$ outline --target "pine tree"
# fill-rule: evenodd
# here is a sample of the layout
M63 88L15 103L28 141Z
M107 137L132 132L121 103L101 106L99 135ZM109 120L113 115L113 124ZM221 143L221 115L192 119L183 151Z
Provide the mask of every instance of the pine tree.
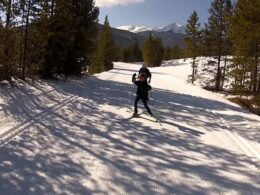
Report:
M233 5L231 1L232 0L226 0L224 12L224 20L225 28L223 38L223 47L224 51L223 55L224 59L224 64L222 76L221 85L221 89L225 88L224 87L225 82L227 79L225 78L229 75L228 74L229 69L227 64L228 60L228 55L232 55L233 45L230 38L230 30L231 25L230 25L232 14L233 16L234 9Z
M146 64L147 64L151 66L152 66L154 60L154 56L153 56L155 52L154 49L154 45L153 45L154 43L153 38L151 33L150 32L148 39L145 41L143 51L143 58Z
M259 47L260 43L260 25L259 27L260 19L260 1L238 0L235 9L231 24L231 39L234 45L234 49L233 68L231 75L234 79L233 87L234 91L240 93L245 92L260 92L260 66L259 61L260 51Z
M227 26L229 21L227 15L228 17L231 7L231 1L229 0L214 0L214 2L212 2L210 10L209 9L210 16L208 20L208 24L205 25L205 37L206 41L204 42L208 43L208 50L209 48L211 54L215 56L217 56L217 64L215 81L215 90L217 91L221 90L221 86L223 86L224 85L220 82L223 81L223 67L221 67L221 61L222 56L227 54L227 49L226 51L227 46L226 42L227 40L226 38L228 34L228 30Z
M51 78L55 73L79 75L84 67L89 65L94 50L97 31L97 18L100 10L95 6L94 0L4 0L0 0L0 79L11 79L12 76L18 76L18 71L20 78L24 79L29 76L33 76L38 73L42 76Z
M47 44L49 37L51 33L49 27L51 19L50 8L51 0L22 0L20 4L20 18L19 27L20 31L19 46L19 64L21 71L20 75L23 80L26 77L33 77L37 74L41 74L39 75L42 76L43 72L38 70L43 70L43 64L44 60L47 50Z
M134 42L133 49L133 53L134 59L133 57L133 62L139 62L143 61L142 52L142 50L141 50L139 45L137 41L135 44Z
M55 73L61 73L67 75L77 75L81 74L83 67L89 65L90 61L92 57L92 52L94 48L97 29L96 22L97 24L97 18L99 13L99 9L95 5L93 0L57 0L55 1L51 1L51 17L49 26L49 30L50 36L47 43L45 57L43 65L41 71L44 77L51 77Z
M142 52L140 48L138 43L137 42L132 45L126 48L121 48L120 55L120 57L121 61L126 62L141 62L143 60L142 57Z
M173 48L167 47L163 49L163 59L166 60L171 60L172 58L172 49Z
M188 23L186 29L186 35L185 39L186 49L186 54L190 57L192 58L192 70L191 81L193 84L196 79L196 75L197 69L196 59L199 54L199 50L201 38L200 24L198 21L199 19L196 11L195 10L188 20Z
M0 63L2 67L1 69L2 73L0 74L1 78L0 79L4 79L11 80L11 77L16 75L17 56L17 52L16 45L17 41L15 25L15 13L16 15L14 8L17 2L16 2L12 0L8 0L4 1L0 1L0 15L1 19L0 30L0 47L2 51L0 55Z
M64 70L66 75L72 74L77 75L81 74L83 68L87 67L90 63L92 56L92 54L95 48L95 42L97 31L97 25L99 10L95 5L93 0L73 0L72 9L72 29L74 29L72 44L68 50L67 57ZM115 46L112 40L111 44L113 44L113 61L115 56ZM109 22L108 25L109 27Z
M171 58L174 59L178 59L182 58L182 54L183 56L182 51L182 50L178 44L173 47L171 53L172 51L171 56Z
M108 16L106 16L103 28L99 38L96 52L93 60L92 65L90 68L90 72L93 73L98 73L109 70L113 69L113 62L115 58L116 47L112 35L108 19Z
M153 67L160 66L162 62L163 56L163 48L162 44L161 39L157 38L153 38L151 32L148 37L144 44L143 53L143 58L146 64Z
M119 60L123 62L129 62L127 61L128 59L128 55L127 57L128 53L127 55L127 49L125 48L120 48L119 56Z

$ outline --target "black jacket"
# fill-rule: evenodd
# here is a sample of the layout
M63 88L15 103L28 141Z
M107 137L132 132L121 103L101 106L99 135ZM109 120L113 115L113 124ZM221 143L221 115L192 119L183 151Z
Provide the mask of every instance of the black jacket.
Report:
M143 73L144 75L145 73L147 80L149 77L149 83L151 80L152 74L151 73L147 67L142 67L139 71L139 75Z
M132 81L137 87L137 93L136 91L137 96L138 96L142 99L146 99L147 101L148 97L148 91L149 91L153 88L147 83L146 79L144 82L142 82L138 80L137 82L136 77L136 75L134 75L133 74Z

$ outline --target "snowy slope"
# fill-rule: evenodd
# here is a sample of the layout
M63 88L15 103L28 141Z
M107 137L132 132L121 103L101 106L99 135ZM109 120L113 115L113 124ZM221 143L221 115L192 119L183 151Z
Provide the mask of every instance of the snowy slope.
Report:
M209 61L213 62L214 60L217 64L217 60L211 57L199 57L196 59L197 67L197 79L195 82L196 85L203 87L214 87L215 85L215 77L217 69L217 66L209 66L208 63ZM171 66L170 69L174 67L175 77L180 77L184 80L188 80L188 76L191 75L192 71L191 67L192 61L192 59L188 58L187 59L183 59L167 61L163 64L164 67ZM231 82L230 78L226 77L229 79L226 79L223 86L225 90L230 90L232 89ZM227 64L228 67L231 64L230 59L233 57L228 57ZM224 67L224 59L222 59L221 63L221 67ZM226 73L227 74L229 74L228 69Z
M153 88L149 104L157 117L162 121L162 125L143 118L127 119L131 114L135 91L135 87L131 83L131 77L141 66L137 64L116 63L113 70L78 80L74 79L67 82L51 82L21 83L15 90L8 87L0 88L0 128L1 132L0 163L0 194L142 194L260 194L259 168L260 138L260 117L250 113L220 96L187 83L186 78L190 71L190 64L181 60L166 63L161 67L151 69L153 74L152 84ZM140 104L140 112L145 112Z

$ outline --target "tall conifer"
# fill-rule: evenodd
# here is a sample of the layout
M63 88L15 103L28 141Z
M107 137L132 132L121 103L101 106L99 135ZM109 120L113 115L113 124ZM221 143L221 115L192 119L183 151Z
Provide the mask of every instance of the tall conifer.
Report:
M233 70L231 75L234 79L233 87L236 92L260 92L260 62L259 58L260 54L260 7L260 1L242 0L238 0L235 9L234 16L232 17L231 30L231 38L234 46Z
M95 73L97 73L109 70L113 68L113 61L115 60L116 50L115 42L114 42L111 31L108 19L108 16L106 16L103 28L99 38L97 47L92 64L90 68L90 72Z
M192 58L192 68L191 81L193 84L196 79L196 75L197 69L196 59L199 54L199 49L200 45L201 37L200 23L198 21L199 19L196 11L195 10L188 20L188 23L186 29L186 35L185 39L186 49L186 54L190 57Z

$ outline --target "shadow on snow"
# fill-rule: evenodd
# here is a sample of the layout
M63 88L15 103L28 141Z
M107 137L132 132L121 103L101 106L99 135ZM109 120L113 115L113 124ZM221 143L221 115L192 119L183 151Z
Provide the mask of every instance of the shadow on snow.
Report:
M217 123L215 117L205 109L198 98L193 96L178 94L166 90L154 89L153 98L150 102L151 106L155 113L163 122L164 126L160 128L148 126L136 120L125 121L124 117L109 111L101 111L100 106L107 105L121 109L132 109L134 94L133 88L129 85L110 81L105 81L93 77L64 84L50 83L51 91L47 93L40 87L36 89L43 92L37 95L29 95L30 91L19 90L15 91L6 91L3 96L9 102L1 108L5 114L15 116L19 121L33 120L32 127L0 149L0 192L4 194L58 194L62 193L69 194L84 194L99 193L108 194L107 189L112 193L117 193L119 188L128 193L147 194L156 194L160 193L167 194L177 193L192 194L203 194L209 191L218 193L221 188L228 190L234 189L243 193L247 193L251 190L260 192L255 173L248 172L247 166L250 166L250 161L228 150L203 143L199 138L207 132L221 131L225 127L221 124ZM46 117L32 118L37 109L45 109L49 106L42 103L48 99L58 103L61 96L75 96L79 98L68 102L66 106L59 109L47 109ZM217 110L233 109L232 106L211 100L203 99L206 104ZM231 178L224 174L225 172L242 175L247 178L249 182L241 182ZM100 180L107 181L105 191L93 173L101 171ZM236 121L249 120L238 116L234 116L230 119ZM203 163L202 159L206 159L210 162L217 158L215 163ZM204 186L200 186L200 180L210 183ZM165 128L170 126L174 131ZM246 137L255 136L260 136L256 134ZM177 173L180 177L174 178ZM164 191L158 191L160 187ZM99 170L101 167L106 170Z

